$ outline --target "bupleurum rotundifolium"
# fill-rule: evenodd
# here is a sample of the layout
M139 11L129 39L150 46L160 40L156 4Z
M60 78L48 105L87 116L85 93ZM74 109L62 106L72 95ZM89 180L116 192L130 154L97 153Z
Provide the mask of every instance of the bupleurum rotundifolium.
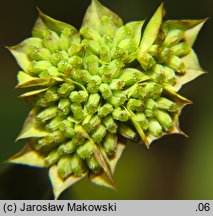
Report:
M145 28L142 35L142 27L145 21L138 21L130 22L124 25L118 16L100 4L97 0L93 0L86 13L82 26L79 31L70 25L53 19L39 11L39 17L32 31L32 37L9 49L15 57L22 70L18 74L18 83L17 88L29 88L28 92L20 96L32 105L32 109L17 140L22 139L30 139L23 150L8 161L42 167L50 167L49 174L56 198L68 187L83 177L88 175L90 179L94 183L115 188L112 176L116 164L121 155L127 141L142 142L148 147L152 141L166 134L177 133L185 134L179 129L178 120L181 110L190 101L176 93L182 85L204 73L192 48L197 35L206 20L175 20L163 21L164 11L163 5L160 6Z

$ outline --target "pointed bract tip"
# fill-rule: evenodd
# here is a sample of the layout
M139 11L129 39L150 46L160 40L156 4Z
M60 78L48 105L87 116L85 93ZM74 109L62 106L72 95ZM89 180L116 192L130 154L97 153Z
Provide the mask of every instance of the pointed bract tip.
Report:
M10 51L14 49L14 46L4 46L6 49Z
M194 102L188 99L185 100L185 105L193 104Z
M181 129L180 134L187 138L189 138L189 135L184 132L183 132Z
M47 15L41 11L39 7L36 7L36 8L38 12L38 14L41 19L45 17L47 17Z
M203 19L203 23L205 23L211 18L209 17Z
M165 14L165 7L163 1L158 8L158 9L162 11L163 15Z
M146 144L146 147L149 151L150 147L150 143L148 144Z
M39 14L43 14L39 7L37 6L36 8Z

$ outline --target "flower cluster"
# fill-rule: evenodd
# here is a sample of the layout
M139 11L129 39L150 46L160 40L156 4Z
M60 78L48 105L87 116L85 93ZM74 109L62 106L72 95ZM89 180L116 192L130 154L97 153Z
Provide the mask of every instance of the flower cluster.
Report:
M164 11L163 5L160 6L142 33L142 27L145 21L138 21L130 22L124 25L121 19L111 11L100 4L97 0L93 0L86 13L82 26L79 31L70 25L53 19L39 11L39 17L34 26L31 37L17 45L9 48L22 69L18 74L18 83L17 88L28 88L28 92L20 96L32 105L32 110L29 115L20 134L17 139L30 139L23 150L8 161L12 162L51 168L49 173L55 196L58 197L62 191L83 177L88 175L92 182L111 187L115 187L112 176L116 164L121 155L127 140L135 142L143 142L148 148L151 142L166 134L177 133L184 133L179 129L178 117L183 107L191 102L177 93L181 86L203 73L192 47L197 35L205 20L163 21Z

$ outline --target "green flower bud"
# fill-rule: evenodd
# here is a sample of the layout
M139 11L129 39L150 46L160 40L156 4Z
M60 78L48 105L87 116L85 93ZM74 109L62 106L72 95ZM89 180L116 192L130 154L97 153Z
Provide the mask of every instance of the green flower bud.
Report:
M155 59L149 54L147 53L145 54L139 59L138 59L142 67L145 71L153 67L156 63Z
M49 76L49 75L48 71L42 71L38 76L38 77L43 78L48 78Z
M36 149L39 150L44 149L44 148L52 150L55 146L57 146L65 140L65 138L61 131L57 130L58 131L55 131L43 138L39 140L37 146L36 144Z
M159 54L160 46L156 44L155 44L153 45L152 45L150 49L148 51L151 56L157 57Z
M63 77L63 74L58 71L58 68L57 68L53 66L51 68L50 66L47 70L49 76L54 77Z
M47 129L53 131L54 131L60 128L60 126L62 122L65 118L64 116L57 116L51 120L46 126Z
M58 35L53 31L49 30L44 30L43 35L44 39L43 40L44 46L51 51L54 52L59 50L59 43L60 39Z
M159 97L161 98L157 99L158 108L166 111L172 112L176 112L178 108L177 105L178 104L176 104L170 100L164 97Z
M172 46L176 44L183 39L184 39L184 32L182 30L174 29L175 30L171 30L167 35L164 42L163 43L164 46Z
M109 63L111 60L111 55L109 50L106 46L102 46L100 50L100 60L105 63Z
M132 128L125 124L119 124L118 131L120 135L126 138L132 140L136 140L134 139L138 136L137 135Z
M83 59L81 57L77 56L73 55L75 56L73 56L70 58L69 59L68 63L74 67L78 68L79 67L83 64Z
M87 85L87 90L91 93L97 93L99 91L99 87L102 81L100 76L98 75L94 75L93 77L92 75Z
M75 152L77 148L77 144L75 143L71 140L72 141L70 141L59 146L58 151L63 153L68 154Z
M152 98L148 98L150 99L146 100L145 105L145 107L153 112L156 112L158 105Z
M152 82L148 83L147 82L144 86L144 91L148 94L150 98L157 99L159 97L160 97L161 94L163 89L162 88L160 85Z
M171 48L171 52L172 50L173 54L179 57L181 57L188 54L191 50L190 46L186 43L182 42L183 43L178 43L178 44L172 47Z
M46 70L53 65L48 61L46 60L42 60L40 61L33 61L32 65L33 64L32 68L33 66L32 72L36 74L42 73L41 72Z
M84 111L81 105L82 104L76 103L72 103L70 107L72 112L75 119L80 120L84 117Z
M59 96L63 97L67 97L71 94L69 93L75 89L75 84L71 81L68 80L62 84L58 89L58 92Z
M98 74L99 66L99 60L97 56L93 55L90 55L84 58L85 63L83 64L85 64L85 68L91 73L89 74L96 75Z
M125 86L129 86L132 85L141 80L141 81L148 78L147 77L147 76L140 71L136 69L132 68L127 68L123 70L121 76L118 78L125 82Z
M47 122L46 121L51 119L55 117L55 115L56 117L58 113L58 109L57 106L51 106L43 110L39 113L37 114L36 118L43 123Z
M140 100L132 99L131 97L127 103L127 108L133 111L143 111L144 107L144 103Z
M72 138L74 134L74 128L73 130L74 126L74 123L68 120L63 120L60 125L60 129L67 138Z
M107 103L105 103L102 107L98 108L98 110L97 111L99 116L102 117L106 116L112 112L113 110L113 106L111 104Z
M78 82L85 84L86 83L91 79L91 75L90 74L87 70L75 69L76 70L72 70L71 78Z
M146 109L145 108L144 113L147 118L152 118L156 115L155 114L152 110L148 109Z
M51 53L48 49L44 48L37 48L35 47L31 53L29 55L30 59L33 60L37 61L44 60L49 60L51 57Z
M63 99L60 99L58 106L59 110L59 114L68 115L70 112L70 104L71 104L70 100L66 98L61 98Z
M103 142L103 147L105 151L108 154L106 155L113 156L114 156L116 151L117 145L117 139L118 139L116 134L108 133L107 133L105 137L105 140Z
M156 114L157 108L157 104L154 100L150 98L151 99L148 99L145 103L145 108L144 112L147 118L148 117L154 117Z
M110 89L113 90L120 90L125 86L125 82L120 79L113 79L109 85Z
M74 42L70 42L70 46L68 50L69 57L70 56L72 56L78 53L78 51L79 53L82 48L82 45L78 43Z
M171 55L173 54L171 50L167 47L161 47L161 49L157 57L158 58L158 62L160 63L164 63L167 62Z
M151 134L156 137L158 137L162 135L162 128L158 121L156 119L152 118L153 119L149 119L149 125L148 129Z
M145 114L141 112L136 113L133 117L133 121L134 120L139 123L139 124L144 131L146 131L148 129L149 123L147 119Z
M62 32L60 36L60 46L61 50L68 50L68 49L70 46L72 36L74 32L73 31L71 28L65 28Z
M82 159L76 154L72 156L70 165L72 170L74 174L74 176L81 176L85 171L85 166Z
M46 91L44 96L47 102L53 102L59 100L59 96L57 92L57 88L56 87L52 87Z
M117 125L112 117L109 115L110 116L105 116L107 117L103 118L103 123L107 130L111 133L116 133L117 129Z
M100 125L101 121L100 117L98 115L94 115L90 120L90 121L85 124L84 127L87 132L92 132L90 131L94 130Z
M92 113L91 114L95 112L97 109L99 105L100 99L101 98L99 94L95 93L96 94L90 94L89 98L87 102L86 106L88 113Z
M159 122L164 130L167 131L171 130L173 126L173 124L172 120L170 116L167 112L160 110L158 110L156 114L156 117Z
M77 103L81 103L86 101L88 97L88 95L85 91L81 91L82 90L78 91L75 91L71 92L69 97L72 102Z
M119 95L121 96L113 96L109 99L106 101L111 104L115 107L119 107L125 103L126 99L127 98L123 95Z
M60 160L59 160L57 165L58 167L58 172L59 176L63 179L67 178L68 176L72 174L73 171L71 165L72 156L70 155L63 155Z
M77 151L76 151L79 156L83 159L87 158L92 154L94 150L93 143L90 141L86 141L84 144L79 147L78 147Z
M102 40L101 36L98 32L93 30L93 29L85 27L82 27L80 30L80 34L86 39L94 40L98 42L101 42Z
M53 65L57 66L61 61L66 62L67 61L69 57L67 53L62 51L60 52L53 53L50 60Z
M147 92L144 87L145 86L139 85L137 85L137 87L134 92L133 92L131 96L134 98L136 98L144 101L144 100L148 98L149 96Z
M106 134L106 128L101 124L92 134L92 136L93 140L97 143L100 143Z
M122 71L121 69L124 65L123 61L120 60L120 59L116 59L112 61L108 64L108 68L110 72L111 76L113 79L117 78L121 75Z
M110 88L109 85L103 83L103 84L100 85L99 89L102 95L102 96L104 99L108 99L112 97L112 93Z
M119 107L117 108L115 108L112 113L112 115L115 120L122 121L123 122L128 121L129 117L128 113L124 110L123 110Z
M164 66L164 80L166 83L173 84L175 83L176 77L175 71L169 67Z
M71 66L68 62L62 61L60 61L57 66L58 67L58 71L62 73L66 73L66 72L71 70L72 67Z
M164 70L162 65L158 64L156 64L152 69L146 72L146 76L147 75L152 78L155 82L162 83L164 80L164 73L163 75Z
M180 73L184 73L185 71L185 66L181 59L177 56L172 56L167 63L167 65L173 69L177 72Z
M86 159L86 162L90 169L95 173L99 173L101 169L101 168L98 162L94 156L93 154L91 157L90 155L90 157Z
M89 42L88 40L87 48L96 55L99 55L100 49L101 48L99 43L98 42L94 40L90 40Z
M110 70L109 66L103 65L99 68L99 74L102 78L102 81L105 83L110 83L112 81L112 77L111 68Z
M45 159L45 164L46 162L47 166L50 166L58 162L58 161L62 155L62 153L57 150L59 149L54 149L56 150L51 151Z
M83 145L85 141L84 131L83 131L80 129L75 127L74 132L74 136L73 134L72 141L73 143L79 145L77 146L82 145Z
M60 61L62 61L62 57L61 53L56 52L58 53L53 53L51 57L50 62L55 66L57 66Z

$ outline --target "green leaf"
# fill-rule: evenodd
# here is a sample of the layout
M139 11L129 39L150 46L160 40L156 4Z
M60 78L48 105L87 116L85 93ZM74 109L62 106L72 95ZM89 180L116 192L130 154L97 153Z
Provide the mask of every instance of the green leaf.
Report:
M47 132L39 126L37 122L35 117L37 113L37 109L35 107L29 114L25 122L21 131L16 140L16 141L22 139L36 137L43 137L49 134L48 132Z
M81 176L71 176L67 178L64 180L59 177L58 173L58 169L57 165L53 165L49 170L49 177L53 187L53 190L55 199L59 199L58 198L62 192L75 183L81 179L86 176L87 173L85 173Z
M162 3L155 13L147 25L144 31L141 42L139 50L138 57L139 63L140 61L140 59L144 56L155 41L157 37L158 33L162 23L162 21L164 14L164 8Z
M11 47L7 47L9 50L13 55L16 58L17 62L22 69L26 72L31 72L31 62L29 58L28 59L28 54L31 52L33 47L41 48L43 47L43 43L41 39L37 38L28 38L19 44Z
M35 37L38 37L43 38L43 31L47 29L49 29L56 32L59 36L60 35L62 31L66 28L72 29L71 30L75 33L77 33L78 32L76 28L68 24L54 19L46 15L38 9L39 15L39 17L36 22L32 31L32 35Z
M25 145L25 146L20 152L13 156L14 157L9 158L7 162L11 163L24 164L31 166L40 167L46 167L45 160L44 162L44 157L41 155L31 147L31 143L30 142Z
M38 86L50 86L56 83L57 82L63 81L63 79L59 78L55 77L57 78L40 78L34 77L22 71L21 70L18 74L18 81L19 81L17 86L15 87L18 88L22 88Z
M82 27L87 27L92 29L100 33L102 33L103 27L103 18L108 18L110 21L105 27L109 29L114 28L115 30L122 26L123 24L121 18L110 10L102 5L96 0L92 0L92 2L88 9L87 10L85 15L83 21Z
M93 173L89 175L91 182L92 182L99 185L108 187L114 189L116 189L116 185L107 177L106 173L102 173L97 175ZM114 173L115 168L117 163L121 156L125 148L125 145L123 143L119 142L118 142L115 156L113 157L115 158L110 159L107 157L104 151L102 151L103 154L108 163L112 173Z
M185 84L193 80L199 76L205 73L206 73L201 67L198 60L196 53L192 50L189 54L183 57L182 60L186 67L185 72L184 74L177 77L177 82L175 86L174 87L176 90L177 91Z

